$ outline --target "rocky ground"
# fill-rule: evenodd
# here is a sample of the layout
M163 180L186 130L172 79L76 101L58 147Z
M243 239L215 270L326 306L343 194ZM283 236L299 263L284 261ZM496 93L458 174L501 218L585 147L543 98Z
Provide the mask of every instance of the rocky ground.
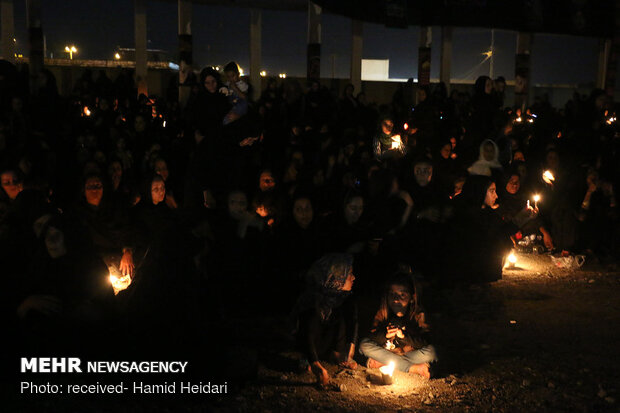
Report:
M395 384L387 386L377 384L379 371L360 366L355 370L341 370L334 366L329 368L333 384L326 390L318 390L310 373L297 373L293 367L296 354L265 352L259 355L259 378L240 391L234 400L223 400L214 408L245 412L305 412L330 411L374 412L443 411L468 412L519 412L523 411L576 412L620 411L620 273L586 264L582 269L568 270L554 267L549 256L518 256L516 269L505 269L504 279L483 288L435 293L428 291L429 311L442 361L438 378L426 380L395 372Z

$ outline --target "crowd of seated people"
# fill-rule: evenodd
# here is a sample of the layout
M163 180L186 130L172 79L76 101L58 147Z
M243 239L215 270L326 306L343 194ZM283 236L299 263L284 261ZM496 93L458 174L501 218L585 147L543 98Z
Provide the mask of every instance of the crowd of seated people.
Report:
M213 322L223 322L245 313L265 313L285 316L296 312L302 324L302 345L320 382L330 380L319 360L331 344L316 336L326 330L339 361L351 366L358 357L357 328L341 321L356 312L349 295L382 296L382 310L359 350L376 364L386 363L383 333L402 340L404 349L396 360L398 369L429 377L428 363L436 359L433 347L421 337L427 326L421 318L414 281L392 270L398 263L414 270L416 277L436 289L499 280L506 255L524 236L537 235L546 250L559 253L585 253L593 262L612 263L618 254L615 189L618 182L619 142L611 100L597 89L588 97L577 95L560 110L541 97L528 109L504 107L502 83L482 76L471 95L454 90L448 97L444 84L420 89L417 103L402 107L409 99L395 99L392 105L377 106L348 84L342 95L314 81L305 88L295 79L267 79L265 90L252 92L233 61L220 73L209 67L198 73L188 102L182 107L171 97L137 96L130 75L124 71L114 82L103 73L84 72L71 96L59 97L50 72L46 86L32 94L19 82L4 84L0 112L0 259L7 288L3 288L3 318L24 347L36 352L81 341L96 344L108 340L160 334L160 347L171 346ZM108 279L112 271L131 276L132 284L116 296ZM391 322L402 317L413 337ZM162 322L169 328L158 334ZM135 348L145 345L136 339Z

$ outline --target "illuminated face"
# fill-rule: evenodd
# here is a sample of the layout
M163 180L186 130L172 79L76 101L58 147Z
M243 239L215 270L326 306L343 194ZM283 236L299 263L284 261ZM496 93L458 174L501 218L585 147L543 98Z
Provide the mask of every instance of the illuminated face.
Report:
M355 277L351 268L350 271L346 279L344 284L341 288L340 290L343 291L351 291L354 283Z
M54 259L64 256L67 252L63 232L56 228L51 225L47 230L45 237L45 243L49 256Z
M9 199L14 200L17 196L23 189L23 184L20 182L18 182L18 179L15 173L11 171L7 172L3 172L0 177L2 187L5 192L9 198Z
M301 198L296 200L293 206L293 215L294 219L299 226L303 229L308 228L311 223L313 219L313 210L312 205L310 200L306 198Z
M519 191L520 187L520 177L517 175L512 175L506 185L506 191L511 194L515 194Z
M496 201L498 197L496 191L496 185L495 183L491 183L487 190L484 202L485 206L492 207L494 206Z
M491 161L495 159L495 148L493 144L489 142L488 142L484 144L483 149L483 158L487 161Z
M233 71L229 71L225 72L227 79L230 83L236 83L238 80L239 82L239 73L237 73Z
M92 177L87 179L85 183L85 194L86 200L88 204L94 206L98 206L101 202L103 194L103 186L102 181L96 177Z
M166 191L165 188L165 181L157 179L152 181L151 186L151 195L153 204L156 205L164 201Z
M169 173L168 169L167 164L163 159L160 159L155 162L154 169L155 173L161 176L165 182L168 179Z
M264 192L273 189L275 186L275 181L271 172L267 171L263 171L265 172L262 172L259 178L259 189Z
M441 147L440 154L443 159L449 159L451 154L452 149L452 145L451 144L447 144Z
M381 125L382 131L385 135L390 135L392 132L394 125L393 121L389 119L387 119L383 121Z
M410 304L412 303L413 297L407 286L395 284L390 286L390 290L388 294L388 305L391 310L395 314L399 317L403 317L406 313Z
M352 225L356 223L360 218L363 212L364 208L364 203L362 197L354 197L345 205L344 212L345 219L348 225Z
M419 186L423 187L427 186L430 182L432 178L432 174L433 170L432 166L426 163L422 163L414 166L414 175L417 182Z
M493 82L491 79L487 79L485 85L485 93L490 95L493 89Z
M242 192L234 192L229 195L228 200L228 208L229 214L233 219L237 220L241 220L246 212L248 207L248 203L246 195Z
M516 151L514 154L513 159L515 161L520 161L524 162L525 160L525 158L523 152L519 151Z
M204 82L204 86L209 93L216 93L217 89L217 80L212 76L206 76Z

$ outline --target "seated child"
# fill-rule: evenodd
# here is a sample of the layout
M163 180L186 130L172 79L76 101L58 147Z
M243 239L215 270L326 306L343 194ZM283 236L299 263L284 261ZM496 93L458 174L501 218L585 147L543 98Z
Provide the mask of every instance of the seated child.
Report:
M326 385L330 378L328 372L319 361L327 358L340 364L341 366L354 369L357 365L353 359L357 330L357 308L353 299L351 291L355 278L352 270L353 256L349 254L327 254L313 264L308 273L309 284L306 290L300 297L293 311L293 315L299 322L299 329L297 333L297 339L300 347L310 364L310 368L317 378L320 385Z
M220 88L220 92L226 95L231 108L227 115L223 118L223 124L227 125L247 114L248 110L247 94L249 87L247 83L240 79L240 73L239 68L236 62L230 62L225 66L224 70L227 80L224 87Z
M434 347L425 342L424 334L429 330L424 318L424 313L418 303L414 279L410 273L398 272L389 280L373 323L370 336L361 340L360 345L360 352L368 358L368 368L377 368L394 361L395 368L403 372L419 375L426 378L430 378L430 363L437 360Z

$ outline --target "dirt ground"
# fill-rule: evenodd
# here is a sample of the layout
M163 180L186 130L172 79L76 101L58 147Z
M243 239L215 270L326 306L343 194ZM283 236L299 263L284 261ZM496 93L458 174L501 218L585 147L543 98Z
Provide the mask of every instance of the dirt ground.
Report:
M333 365L327 366L333 381L327 390L318 390L311 375L295 369L297 354L264 348L258 352L259 370L258 378L239 391L234 400L223 400L214 406L215 410L247 412L421 412L440 411L469 412L595 412L620 411L620 272L586 264L583 268L575 270L560 269L553 266L549 256L518 256L516 269L504 269L504 279L484 287L457 291L426 292L427 307L440 359L438 378L427 380L396 372L394 385L377 385L379 371L360 366L355 370L342 370Z
M243 384L230 376L230 393L220 396L181 397L163 396L151 400L135 396L104 404L101 398L27 398L30 410L20 400L6 411L120 412L296 412L620 412L620 271L587 263L581 269L569 270L554 267L549 256L520 255L515 269L504 269L504 279L483 287L442 291L424 290L424 300L440 361L437 366L437 376L430 381L395 371L393 385L379 385L379 371L358 366L356 370L341 370L337 366L326 364L332 378L329 389L318 389L313 376L299 367L300 354L291 351L292 343L281 320L254 315L236 323L235 329L245 333L237 339L245 343L247 351L237 351L235 355L246 354L246 361L229 369L244 376ZM360 305L360 321L371 320L377 305ZM367 330L360 325L360 336Z

